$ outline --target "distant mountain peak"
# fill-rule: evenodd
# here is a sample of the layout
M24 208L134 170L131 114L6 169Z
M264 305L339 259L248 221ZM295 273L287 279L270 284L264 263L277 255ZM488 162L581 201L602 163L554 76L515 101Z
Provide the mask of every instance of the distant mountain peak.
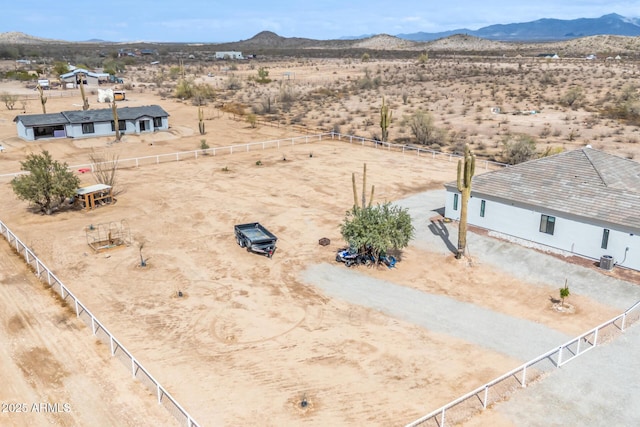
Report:
M252 41L263 42L261 41L283 40L284 38L275 33L271 31L261 31L248 40L248 41Z
M636 18L627 18L615 13L611 13L597 18L581 18L570 20L563 20L551 18L544 18L534 21L519 23L489 25L476 30L461 29L435 33L420 32L409 34L398 34L397 36L404 39L415 41L431 41L450 36L458 33L462 33L496 41L559 41L582 37L600 35L640 36L640 20Z

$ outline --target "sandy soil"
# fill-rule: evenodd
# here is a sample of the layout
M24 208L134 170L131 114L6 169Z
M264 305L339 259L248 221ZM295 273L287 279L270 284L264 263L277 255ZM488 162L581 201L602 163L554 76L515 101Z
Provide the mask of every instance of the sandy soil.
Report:
M0 184L0 216L191 413L203 425L249 424L274 425L395 425L410 421L522 363L463 341L429 331L363 307L332 299L300 280L300 272L312 263L333 262L336 249L343 246L338 227L352 201L351 172L360 175L365 162L377 201L394 200L436 187L456 177L454 163L382 151L336 141L323 141L310 144L147 166L119 171L117 203L88 212L67 210L48 217L30 213L27 203L16 200L5 177ZM1 398L29 402L60 392L74 409L82 406L84 389L97 396L91 404L104 400L105 405L79 421L130 423L124 404L149 409L149 417L162 417L153 413L154 398L145 394L107 354L91 342L90 331L67 316L56 332L34 328L8 358L18 367L1 371L0 383L16 385ZM471 267L448 257L408 247L396 269L362 269L362 273L429 292L446 295L516 317L531 320L574 336L619 313L613 309L581 295L571 295L574 314L553 311L551 299L559 293L553 284L537 287L483 265ZM196 149L203 137L197 134L196 107L146 93L133 93L128 105L161 104L170 114L171 131L148 136L129 136L119 145L104 139L27 143L15 138L14 112L0 110L0 140L7 150L0 155L0 174L17 171L25 154L44 148L70 164L86 164L91 148L119 154L121 158ZM253 129L211 109L206 140L212 147L298 135L288 129L262 126ZM279 237L277 253L270 259L242 251L234 242L233 224L259 220ZM131 245L95 254L86 243L87 226L110 223L127 225ZM0 309L5 335L32 316ZM21 353L37 347L42 357L55 355L56 365L26 365ZM46 303L28 302L25 296L14 305L17 312L45 311ZM50 98L48 112L74 108L71 98ZM3 271L22 271L19 261L3 256ZM78 363L92 363L96 367L84 375L74 374ZM2 293L11 291L13 280L2 280ZM148 266L140 267L140 243ZM318 246L321 237L331 238L330 246ZM39 106L32 100L28 111L38 113ZM82 184L94 184L91 176L84 174ZM52 297L49 306L65 312ZM62 346L72 355L57 356ZM67 423L61 414L53 422Z

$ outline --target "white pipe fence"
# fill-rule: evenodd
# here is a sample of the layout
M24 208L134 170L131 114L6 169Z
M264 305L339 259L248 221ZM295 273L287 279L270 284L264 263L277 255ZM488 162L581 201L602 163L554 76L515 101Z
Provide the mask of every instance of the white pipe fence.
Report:
M308 144L328 138L347 142L351 144L358 144L388 151L402 152L403 154L414 153L419 157L429 157L433 159L451 161L456 160L462 156L457 154L440 152L433 150L402 144L388 143L351 135L345 135L333 132L324 133L274 140L265 141L195 150L124 159L117 159L117 165L118 169L132 168L169 162L197 159L206 156L213 156L271 149L277 149L298 144ZM69 166L69 170L87 169L93 172L98 164L88 163ZM490 167L503 167L507 165L487 160L477 161L479 165L484 164L485 171ZM28 173L25 171L0 174L0 178L9 178Z
M626 326L637 321L640 317L640 300L621 314L605 322L569 341L535 358L443 406L420 418L406 425L406 427L413 427L421 425L428 425L443 427L460 423L494 403L505 399L519 388L525 388L527 384L541 376L544 372L554 368L558 368L599 345L610 340L624 331Z
M58 292L62 300L75 310L77 317L84 321L90 328L94 335L109 345L111 355L122 361L130 370L132 377L144 384L155 394L158 404L162 404L181 424L190 427L195 427L199 426L193 418L178 402L122 344L109 331L90 311L34 253L0 220L0 232L15 251L24 258L27 264L38 278L50 286L53 290Z

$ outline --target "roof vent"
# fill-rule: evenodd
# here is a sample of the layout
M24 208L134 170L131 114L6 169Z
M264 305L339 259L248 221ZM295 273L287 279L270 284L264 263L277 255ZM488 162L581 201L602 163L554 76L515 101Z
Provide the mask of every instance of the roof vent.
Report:
M591 148L593 147L590 145L586 145L585 149L586 148L592 149Z

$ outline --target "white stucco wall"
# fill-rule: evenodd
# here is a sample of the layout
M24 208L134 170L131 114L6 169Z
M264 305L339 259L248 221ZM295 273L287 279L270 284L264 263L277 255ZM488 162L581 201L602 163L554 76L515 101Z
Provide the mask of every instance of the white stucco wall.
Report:
M21 121L17 121L17 132L19 137L28 140L35 140L34 132L33 128L29 128L25 127L23 123Z
M606 226L587 222L589 220L577 218L569 218L553 212L538 211L509 205L487 199L472 197L469 202L468 209L468 223L473 225L576 254L597 260L604 255L610 255L618 265L640 270L640 236L616 229L615 225ZM461 205L461 195L447 190L445 205L445 217L459 221ZM540 231L541 218L543 214L555 217L554 235L548 234ZM610 230L606 249L601 248L605 228ZM485 200L485 216L481 218L480 213L482 200ZM458 194L458 205L457 210L453 210L455 194Z

